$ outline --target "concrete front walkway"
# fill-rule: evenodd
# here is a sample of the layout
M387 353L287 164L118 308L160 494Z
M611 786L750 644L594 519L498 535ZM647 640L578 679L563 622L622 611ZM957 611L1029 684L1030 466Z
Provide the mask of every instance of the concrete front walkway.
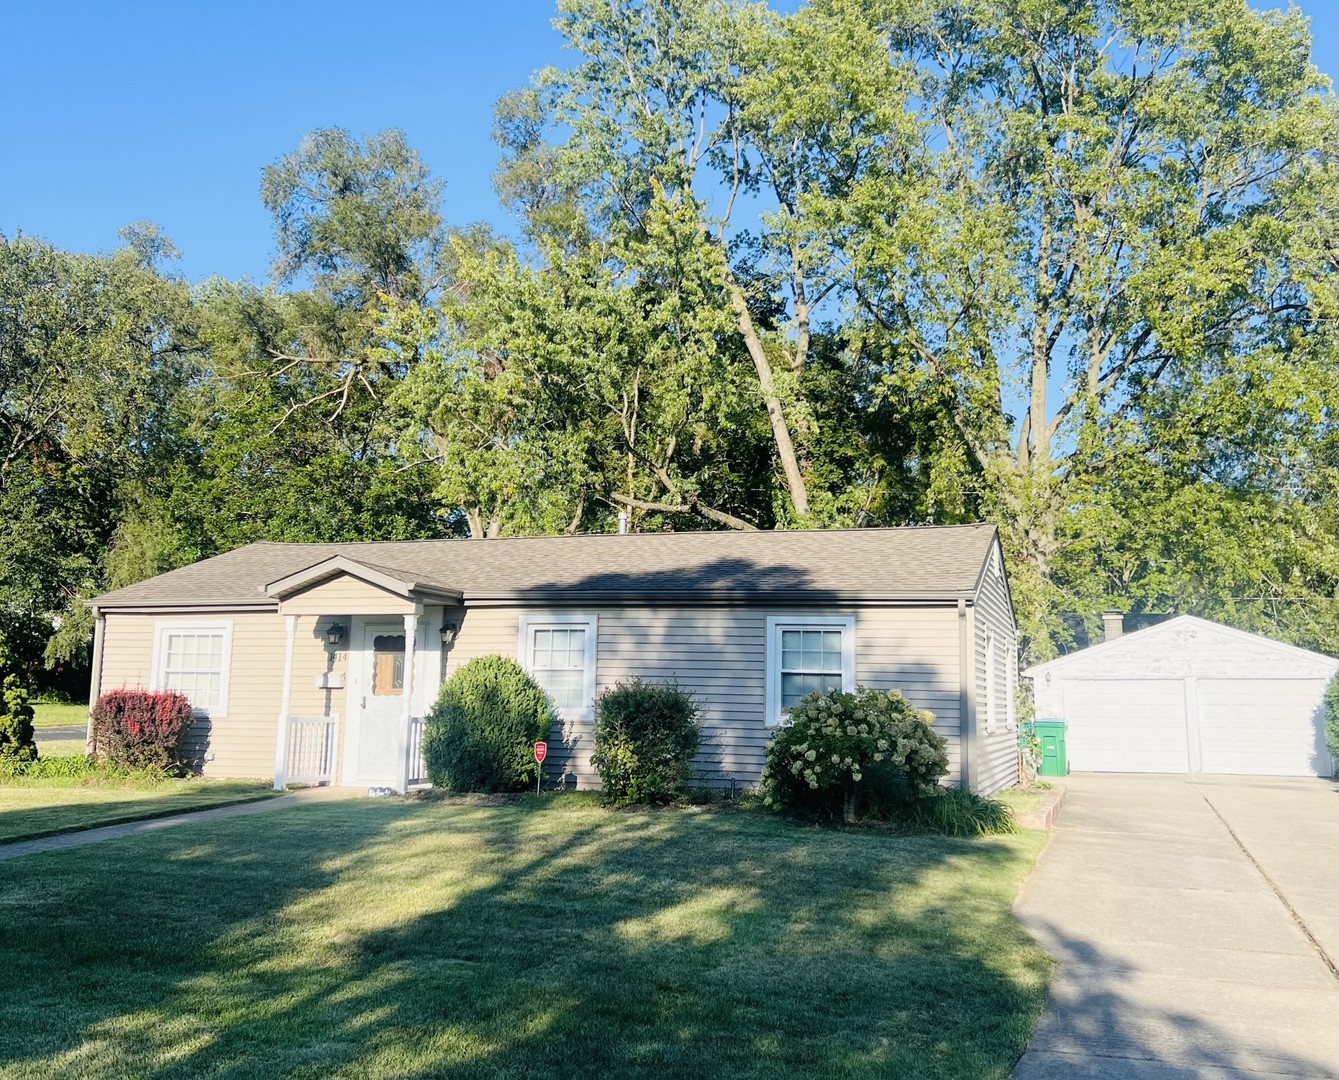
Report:
M334 799L356 797L363 793L363 789L321 787L299 789L272 798L227 805L144 820L66 833L54 836L0 845L0 861L56 850L61 850L193 823L264 813Z
M1057 963L1050 998L1031 1044L1013 1074L1016 1080L1091 1078L1262 1080L1269 1078L1339 1078L1339 789L1329 781L1264 778L1087 774L1067 778L1068 793L1056 830L1019 899L1016 912Z

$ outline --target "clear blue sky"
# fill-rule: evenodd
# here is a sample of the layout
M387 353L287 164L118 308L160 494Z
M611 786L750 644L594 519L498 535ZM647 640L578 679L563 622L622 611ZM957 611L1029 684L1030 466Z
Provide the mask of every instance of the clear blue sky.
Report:
M272 248L269 219L257 199L260 168L296 146L305 131L339 125L360 134L400 126L434 172L447 181L447 217L455 223L485 219L505 227L489 182L498 153L491 139L492 105L504 91L525 83L535 68L565 60L551 25L552 0L385 0L377 5L340 0L230 0L226 3L10 0L5 4L0 99L0 233L24 231L77 251L114 246L118 227L137 219L158 222L183 251L181 270L188 276L265 276ZM1300 0L1312 20L1317 65L1339 83L1339 7L1334 0Z

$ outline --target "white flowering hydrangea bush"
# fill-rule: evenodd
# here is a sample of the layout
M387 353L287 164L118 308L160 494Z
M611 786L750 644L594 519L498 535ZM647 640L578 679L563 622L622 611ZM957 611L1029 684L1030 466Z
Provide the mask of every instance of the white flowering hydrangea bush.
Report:
M764 805L779 811L841 816L846 823L858 821L862 812L885 809L888 803L908 802L939 793L939 780L949 771L945 740L932 728L933 714L914 708L900 691L882 691L860 688L855 693L839 692L807 695L790 712L786 722L778 728L768 747L760 791Z

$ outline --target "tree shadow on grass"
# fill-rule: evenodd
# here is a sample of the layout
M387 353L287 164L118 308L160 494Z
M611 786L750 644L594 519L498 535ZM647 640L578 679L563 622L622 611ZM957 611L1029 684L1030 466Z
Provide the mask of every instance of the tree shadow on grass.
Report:
M220 780L196 783L167 780L157 787L141 788L111 784L82 784L77 781L0 784L0 851L7 844L50 835L246 801L270 796L268 787L257 782Z
M12 1036L0 1043L0 1069L7 1075L81 1076L620 1076L1004 1076L1025 1044L1044 993L1048 963L1010 914L1010 901L1036 847L1031 840L960 841L805 828L741 813L609 813L594 808L387 803L327 804L14 862L0 868L0 904L10 915L0 927L0 1016Z

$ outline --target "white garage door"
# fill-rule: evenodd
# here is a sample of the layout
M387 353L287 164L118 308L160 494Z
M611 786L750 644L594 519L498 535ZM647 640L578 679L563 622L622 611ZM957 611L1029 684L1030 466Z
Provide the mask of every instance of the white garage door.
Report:
M1330 775L1330 760L1323 743L1322 726L1318 716L1325 687L1325 680L1289 679L1202 679L1197 686L1202 772L1268 775Z
M1183 773L1189 771L1183 680L1105 680L1065 679L1063 686L1063 707L1068 726L1066 734L1070 768L1076 771L1101 771Z

